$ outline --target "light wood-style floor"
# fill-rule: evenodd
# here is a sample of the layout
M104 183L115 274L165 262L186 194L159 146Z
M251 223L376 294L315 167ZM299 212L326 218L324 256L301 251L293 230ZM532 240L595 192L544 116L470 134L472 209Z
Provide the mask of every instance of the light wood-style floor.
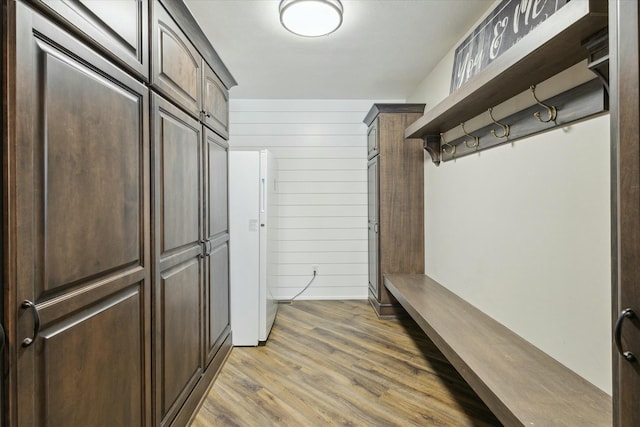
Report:
M192 427L217 426L408 426L500 426L499 422L412 320L378 320L367 301L297 301L290 305L280 305L276 322L266 345L261 347L235 347L193 421Z

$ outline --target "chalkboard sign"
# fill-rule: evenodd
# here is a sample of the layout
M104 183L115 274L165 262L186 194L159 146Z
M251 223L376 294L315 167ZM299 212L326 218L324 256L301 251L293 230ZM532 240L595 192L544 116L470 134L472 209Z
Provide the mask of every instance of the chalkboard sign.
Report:
M451 81L450 92L454 92L474 75L484 68L500 55L513 46L522 38L568 2L570 0L503 0L456 49Z

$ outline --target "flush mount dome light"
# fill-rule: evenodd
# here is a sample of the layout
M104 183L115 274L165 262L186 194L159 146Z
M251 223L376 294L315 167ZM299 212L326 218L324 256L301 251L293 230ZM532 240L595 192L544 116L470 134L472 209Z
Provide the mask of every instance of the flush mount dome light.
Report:
M331 33L341 26L342 20L343 8L340 0L282 0L279 7L281 24L289 31L300 36L315 37L326 35Z

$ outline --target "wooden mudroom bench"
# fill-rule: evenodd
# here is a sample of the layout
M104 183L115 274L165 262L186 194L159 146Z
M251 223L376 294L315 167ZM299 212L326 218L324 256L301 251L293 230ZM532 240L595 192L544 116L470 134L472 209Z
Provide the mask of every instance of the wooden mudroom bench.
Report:
M422 329L505 426L610 426L612 422L612 408L611 397L542 351L426 275L416 274L406 275L395 274L385 276L384 284Z

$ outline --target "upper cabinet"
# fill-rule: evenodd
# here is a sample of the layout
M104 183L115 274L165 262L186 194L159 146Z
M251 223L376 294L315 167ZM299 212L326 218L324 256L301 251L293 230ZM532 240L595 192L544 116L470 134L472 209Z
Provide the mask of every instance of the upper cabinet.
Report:
M376 118L371 124L368 129L367 133L368 149L368 159L370 159L379 153L378 132L377 134L378 122Z
M203 91L202 97L203 103L202 119L204 124L224 137L228 139L228 123L229 119L228 96L228 92L220 80L211 68L203 61L203 81L202 85Z
M200 116L201 106L202 60L198 52L181 29L160 3L155 1L152 8L152 48L153 56L152 61L151 84L164 95L182 107L195 117Z
M30 0L33 4L67 26L73 32L99 49L113 60L146 82L149 80L148 29L148 15L149 5L147 0Z

